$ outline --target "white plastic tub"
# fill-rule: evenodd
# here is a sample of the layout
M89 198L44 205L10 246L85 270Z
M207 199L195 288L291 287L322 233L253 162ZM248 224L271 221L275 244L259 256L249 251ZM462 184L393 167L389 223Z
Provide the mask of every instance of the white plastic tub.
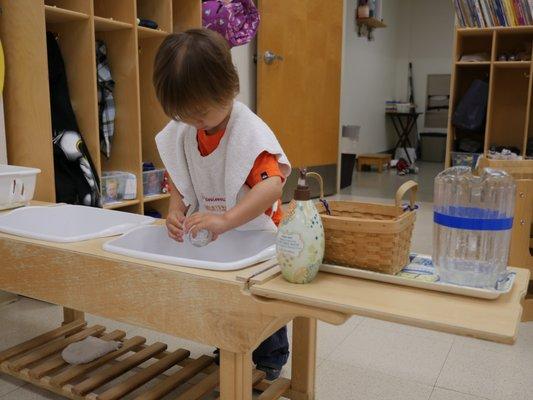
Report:
M36 184L37 174L41 173L40 169L6 165L0 165L0 210L14 208L26 205L33 199Z
M224 271L241 269L272 258L276 255L275 241L276 233L264 231L230 231L222 235L216 240L204 247L196 247L187 241L179 243L169 238L166 227L154 225L150 226L143 226L130 231L118 238L106 242L103 246L104 250L114 253L141 259L186 267Z

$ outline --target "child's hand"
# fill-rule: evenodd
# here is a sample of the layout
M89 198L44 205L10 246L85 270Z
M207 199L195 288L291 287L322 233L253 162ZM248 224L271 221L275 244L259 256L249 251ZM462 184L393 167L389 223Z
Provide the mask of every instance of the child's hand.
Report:
M229 230L229 225L227 219L222 215L207 213L196 213L191 216L185 221L185 233L191 233L193 237L196 237L197 232L203 229L205 229L212 233L213 237L212 240L216 240L219 235Z
M166 225L168 232L169 237L178 242L183 242L184 227L183 225L185 218L184 212L177 210L169 210L169 212L166 221Z

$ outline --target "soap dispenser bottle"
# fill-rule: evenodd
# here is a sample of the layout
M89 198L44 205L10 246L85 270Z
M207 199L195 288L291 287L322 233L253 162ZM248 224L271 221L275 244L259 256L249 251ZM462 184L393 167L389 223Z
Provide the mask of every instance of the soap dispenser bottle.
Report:
M323 226L321 218L311 198L310 190L307 184L307 172L305 168L299 171L298 185L295 191L293 199L279 226L276 243L278 261L284 278L289 282L301 284L311 282L316 276L323 260L325 243Z

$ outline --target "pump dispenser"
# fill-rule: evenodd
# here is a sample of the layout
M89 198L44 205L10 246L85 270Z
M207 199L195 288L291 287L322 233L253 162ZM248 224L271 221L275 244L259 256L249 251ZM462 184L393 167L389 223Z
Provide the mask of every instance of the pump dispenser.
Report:
M324 236L324 231L321 218L312 200L310 191L307 181L307 169L301 169L299 173L298 185L294 193L294 198L291 202L279 228L276 240L278 261L284 278L289 282L302 284L311 282L316 276L323 260L325 243Z

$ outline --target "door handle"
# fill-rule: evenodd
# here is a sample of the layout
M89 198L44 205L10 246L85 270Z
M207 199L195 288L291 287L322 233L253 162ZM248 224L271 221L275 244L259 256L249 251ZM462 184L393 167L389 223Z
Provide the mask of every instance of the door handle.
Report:
M273 64L274 61L279 60L277 61L282 61L284 60L283 56L279 55L276 54L270 51L266 51L263 56L263 59L266 64L269 65Z

